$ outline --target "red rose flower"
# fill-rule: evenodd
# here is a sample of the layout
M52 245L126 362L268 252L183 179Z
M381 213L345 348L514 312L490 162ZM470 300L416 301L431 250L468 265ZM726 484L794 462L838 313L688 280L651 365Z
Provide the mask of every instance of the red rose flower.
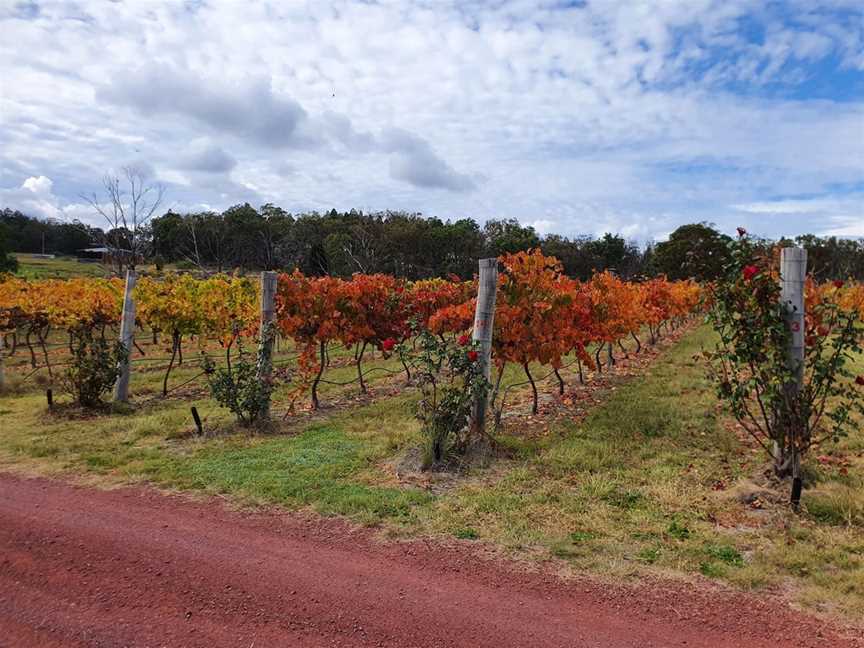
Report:
M739 227L738 226L737 231L739 237L744 237L747 233L746 229L743 228L743 227Z
M470 337L466 334L464 334L459 337L458 342L459 345L464 347L465 346L470 342Z
M842 280L834 280L833 283L834 287L838 289L842 288L844 285L844 281Z
M756 275L759 273L758 267L754 265L748 265L743 268L742 272L744 279L748 281L752 279Z
M827 327L823 325L818 327L817 331L820 336L824 337L828 335L829 331L828 327Z
M479 355L477 351L471 350L472 351L468 351L467 355L468 359L472 362L474 362L478 359Z
M392 338L388 338L382 341L382 347L384 351L391 351L395 347L396 341Z
M864 375L858 375L855 380L856 384L860 386L864 386Z

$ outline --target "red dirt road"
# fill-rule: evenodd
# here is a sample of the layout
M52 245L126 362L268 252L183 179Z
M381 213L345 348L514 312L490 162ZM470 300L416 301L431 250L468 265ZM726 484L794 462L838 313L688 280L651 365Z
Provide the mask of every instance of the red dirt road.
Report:
M634 588L605 586L590 580L564 583L548 573L527 573L518 566L482 558L476 548L457 543L448 547L417 542L384 544L375 540L371 532L337 521L284 513L230 511L219 500L193 501L143 488L99 491L42 479L26 479L0 474L0 645L4 648L79 646L190 646L239 648L353 646L421 647L597 647L842 646L864 646L847 632L842 637L824 623L780 605L713 588L666 583Z

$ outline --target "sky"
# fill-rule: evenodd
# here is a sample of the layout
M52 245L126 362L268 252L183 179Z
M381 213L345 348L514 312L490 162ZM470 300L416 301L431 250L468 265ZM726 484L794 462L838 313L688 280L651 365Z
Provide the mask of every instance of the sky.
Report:
M53 2L0 0L0 204L37 216L105 225L84 198L100 190L102 177L131 166L165 188L165 210L220 210L237 203L274 203L292 212L335 209L405 210L446 219L515 218L543 234L598 235L610 231L636 241L662 240L680 224L707 221L730 235L738 225L769 238L804 233L864 237L864 4L859 0L600 0L583 2L510 0L327 0L256 2L234 0Z

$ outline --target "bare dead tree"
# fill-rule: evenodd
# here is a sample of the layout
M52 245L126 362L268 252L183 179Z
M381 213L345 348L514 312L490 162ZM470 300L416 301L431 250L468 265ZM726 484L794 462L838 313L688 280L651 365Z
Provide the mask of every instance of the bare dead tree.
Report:
M343 251L357 267L360 273L367 274L367 268L365 264L361 262L357 255L354 255L353 246L349 243L342 246Z
M342 251L361 273L380 272L379 253L380 235L361 225L352 227L350 235L342 244Z
M189 217L184 220L188 227L190 233L192 248L189 253L184 252L184 257L199 269L203 269L200 253L199 254L198 239L196 229L196 217Z
M105 235L105 246L114 249L111 259L118 272L122 273L125 265L134 270L138 258L143 255L143 229L157 211L163 200L165 190L163 185L156 183L148 183L145 175L139 170L133 167L122 167L122 177L108 173L103 178L103 195L102 199L95 193L82 196L107 223L109 228ZM128 259L122 251L124 244L128 246Z

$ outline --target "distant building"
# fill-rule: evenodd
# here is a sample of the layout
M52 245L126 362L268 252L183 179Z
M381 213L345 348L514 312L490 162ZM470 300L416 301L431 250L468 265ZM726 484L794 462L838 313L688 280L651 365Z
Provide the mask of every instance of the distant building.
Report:
M100 263L106 265L114 265L118 263L127 264L132 260L133 254L131 250L119 248L107 247L93 247L78 250L77 261L80 263ZM141 261L141 256L137 254L136 263Z

